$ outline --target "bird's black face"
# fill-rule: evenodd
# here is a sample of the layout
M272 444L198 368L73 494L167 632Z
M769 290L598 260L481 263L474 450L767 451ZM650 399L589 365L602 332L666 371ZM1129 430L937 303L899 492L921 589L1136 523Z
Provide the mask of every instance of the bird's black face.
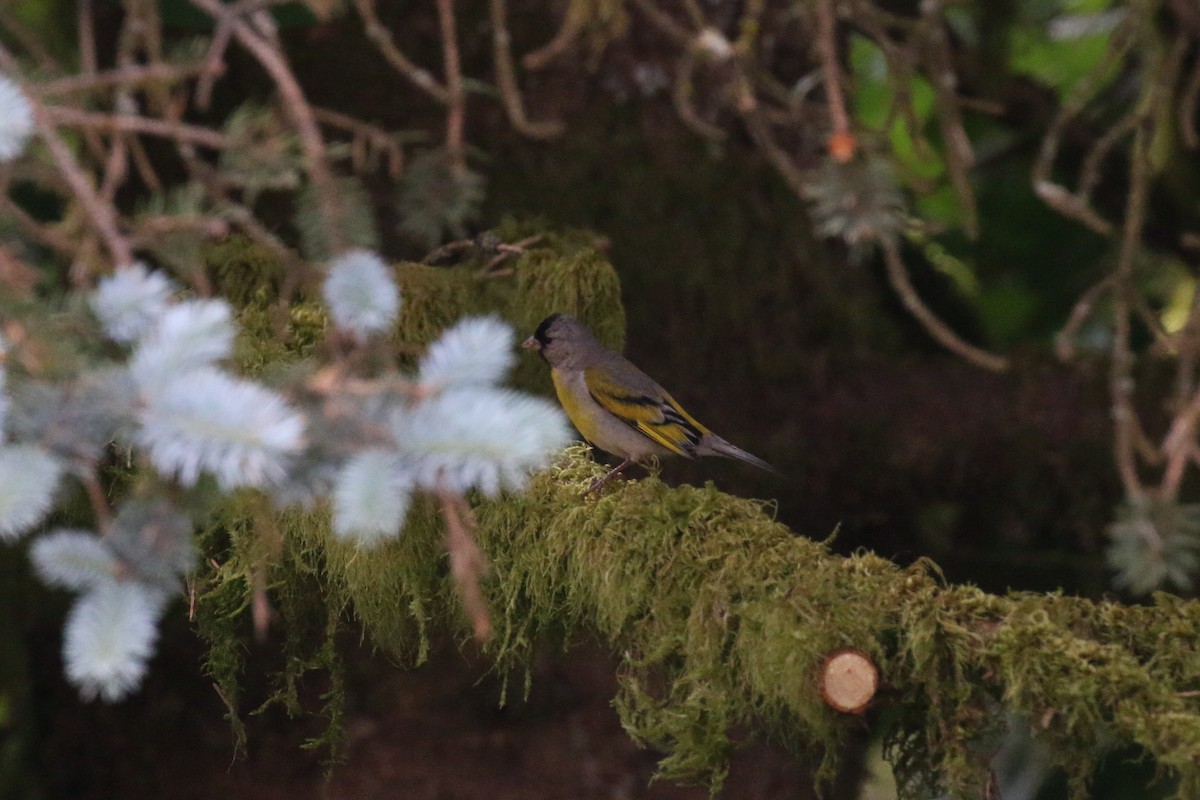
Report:
M546 348L551 344L552 338L551 329L562 316L560 313L554 313L544 319L539 325L532 336L526 339L522 344L523 348L536 350L545 360L546 356Z

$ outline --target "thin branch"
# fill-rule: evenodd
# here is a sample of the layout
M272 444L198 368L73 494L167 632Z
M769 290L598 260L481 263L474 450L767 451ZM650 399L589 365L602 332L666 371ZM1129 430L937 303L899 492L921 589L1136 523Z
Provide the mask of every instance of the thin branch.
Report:
M786 151L778 144L760 107L753 100L748 88L744 88L739 104L745 126L755 144L796 195L801 198L805 197L805 182L803 174Z
M747 0L738 22L738 34L735 48L744 56L751 54L763 27L762 21L766 10L766 0Z
M116 265L127 264L133 262L133 252L128 241L119 229L114 209L102 199L67 145L57 134L53 121L46 109L36 97L26 92L26 97L32 109L35 129L46 146L55 165L94 227L104 242ZM0 44L0 66L16 75L16 59Z
M73 75L37 84L35 89L44 96L52 96L83 93L114 88L133 88L147 84L176 82L194 77L204 71L204 64L179 65L164 63L125 66L91 75L87 74Z
M884 255L886 270L890 283L904 305L934 339L947 349L975 365L993 372L1002 372L1009 368L1008 358L988 352L965 341L936 316L921 299L910 281L895 238L889 236L880 239L879 243Z
M1160 487L1160 494L1163 499L1169 501L1177 500L1180 486L1185 470L1195 451L1195 431L1197 422L1200 418L1200 392L1195 392L1190 401L1175 417L1163 441L1161 449L1166 458L1166 467Z
M141 133L184 141L214 149L223 149L231 145L230 139L222 133L205 128L159 119L116 113L89 112L71 107L59 106L46 106L45 111L57 125L74 125L112 132Z
M522 64L527 70L536 71L543 69L553 61L563 56L575 43L582 30L586 15L585 10L590 0L570 0L567 5L561 26L553 38L543 46L527 53L522 58Z
M432 73L413 62L398 48L390 32L380 21L375 10L375 0L355 0L354 5L363 22L365 33L388 63L398 72L419 89L444 106L450 103L450 96L447 88L439 83Z
M1078 299L1073 307L1067 322L1056 336L1055 343L1055 351L1058 358L1063 361L1069 361L1074 355L1075 339L1084 322L1090 317L1097 303L1101 297L1112 291L1115 281L1115 276L1111 274L1094 284Z
M526 115L516 76L511 46L511 38L507 25L507 9L506 0L490 0L489 5L492 30L494 62L498 86L506 113L513 127L524 136L541 140L554 138L562 134L564 127L560 121L530 121Z
M353 135L355 141L364 141L385 155L388 163L388 174L394 180L399 178L403 170L404 162L403 150L396 137L381 127L359 120L351 116L328 109L313 107L314 116L320 123L347 131ZM360 154L356 153L353 166L357 172L366 168Z
M1200 57L1196 57L1182 92L1178 106L1178 126L1184 146L1191 150L1200 147L1200 135L1197 130L1196 123L1197 110L1200 99Z
M1087 102L1098 89L1103 78L1108 74L1112 64L1123 59L1135 39L1137 14L1129 14L1110 37L1106 53L1084 77L1077 81L1066 101L1062 105L1043 138L1032 172L1032 180L1037 194L1046 202L1051 202L1047 197L1058 198L1059 194L1048 187L1056 186L1052 178L1052 172L1066 128L1079 114ZM1065 204L1058 211L1075 218L1096 229L1090 222L1072 213L1072 204ZM1071 194L1062 189L1062 194ZM1106 234L1110 231L1098 231Z
M696 51L689 47L681 55L675 71L675 76L672 89L672 98L676 111L684 125L702 137L722 142L727 136L726 131L702 118L697 112L692 99L694 84L693 79L696 63Z
M14 4L5 2L0 4L0 26L7 30L21 47L32 56L42 67L55 72L62 72L62 66L49 51L44 44L41 36L27 25L13 11Z
M140 177L150 191L155 192L161 192L164 186L157 174L141 140L136 137L129 137L130 154Z
M454 0L437 0L437 7L442 46L448 109L447 114L445 147L451 170L456 177L463 177L467 171L464 130L465 126L466 100L463 85L454 11Z
M68 257L74 257L78 254L79 245L74 239L60 232L54 224L39 222L28 214L8 196L6 192L0 191L0 209L6 218L17 223L24 233L39 243Z
M80 56L80 66L82 74L87 77L94 76L98 70L98 62L95 38L93 4L92 0L80 0L77 10L77 19L78 41Z
M929 46L924 50L933 89L939 127L945 148L947 171L952 185L961 205L963 227L970 238L978 237L978 209L974 191L971 185L968 172L975 163L975 157L969 137L965 130L956 92L957 80L950 51L940 18L928 20Z
M225 55L232 37L232 15L226 15L217 19L212 38L209 43L198 82L194 94L194 101L197 108L202 111L207 111L210 107L212 94L216 81L226 70Z
M1144 295L1140 292L1134 292L1131 297L1133 309L1154 338L1156 345L1164 348L1169 352L1174 346L1174 337L1165 328L1158 314L1151 308Z
M1134 390L1130 295L1134 290L1132 283L1133 262L1141 244L1149 182L1149 136L1145 122L1137 128L1131 155L1129 186L1120 249L1115 273L1114 326L1110 388L1115 435L1114 442L1114 456L1126 495L1132 499L1142 496L1143 488L1137 471L1135 427L1137 422L1133 401Z
M1200 284L1194 284L1192 290L1192 298L1187 318L1175 336L1177 342L1178 362L1176 380L1177 408L1185 407L1188 399L1197 388L1195 375L1197 360L1200 355Z
M845 103L842 86L842 79L836 44L836 20L833 0L817 0L815 8L817 19L817 45L825 87L825 93L832 131L828 141L828 149L832 158L839 163L846 163L853 159L857 144L850 130L850 122Z
M85 488L97 527L102 536L107 534L111 529L113 515L111 507L94 469L90 469L82 472L80 479Z
M1129 112L1097 139L1085 157L1080 172L1079 186L1075 194L1085 204L1090 203L1090 195L1100 179L1102 166L1116 144L1122 139L1134 132L1141 118L1139 113L1136 109Z
M1089 205L1086 200L1072 193L1060 184L1047 180L1034 183L1034 192L1043 202L1068 218L1074 219L1087 227L1094 232L1103 236L1110 236L1114 231L1113 223L1104 218Z
M112 144L107 157L99 190L100 197L107 203L112 204L116 196L116 192L124 182L128 165L128 152L127 137L123 135L113 136Z
M476 640L486 642L492 637L492 627L487 607L479 582L488 570L487 559L479 549L471 532L474 527L474 519L470 508L462 497L446 491L439 491L439 497L447 528L446 535L446 547L449 554L451 574L462 600L464 608L471 620Z
M632 0L633 4L639 11L652 25L671 39L677 44L687 47L693 40L694 34L678 23L659 8L655 0Z
M324 144L311 108L282 51L274 44L242 20L232 16L219 0L190 0L218 21L227 18L233 35L260 63L274 81L284 108L290 116L299 138L307 172L315 190L322 221L331 250L335 252L345 248L346 242L343 207L339 201L336 182L325 156Z
M13 253L10 248L0 242L0 286L5 294L27 300L34 300L34 289L42 277L41 273Z
M130 239L138 247L148 247L160 241L164 235L187 233L197 234L213 239L220 239L229 233L229 221L218 217L191 215L187 216L173 215L149 215L136 218L133 222L134 229Z

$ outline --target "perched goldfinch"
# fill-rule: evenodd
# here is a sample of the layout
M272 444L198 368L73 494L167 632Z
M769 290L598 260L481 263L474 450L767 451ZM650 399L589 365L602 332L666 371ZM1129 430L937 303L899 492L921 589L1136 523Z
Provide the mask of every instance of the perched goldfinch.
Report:
M589 487L588 492L596 491L631 464L653 456L678 455L693 459L699 456L721 456L741 460L765 470L776 472L769 464L714 434L694 419L658 384L621 355L603 346L584 325L572 317L556 313L542 321L533 335L523 342L523 348L537 350L549 365L557 396L571 421L587 441L596 447L624 459L621 464Z

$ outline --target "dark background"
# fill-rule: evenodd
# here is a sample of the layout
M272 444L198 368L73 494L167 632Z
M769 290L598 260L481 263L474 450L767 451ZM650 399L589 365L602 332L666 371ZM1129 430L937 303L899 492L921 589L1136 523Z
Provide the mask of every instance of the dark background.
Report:
M973 582L989 590L1060 590L1099 598L1111 589L1103 558L1104 530L1121 495L1112 464L1105 363L1093 357L1061 365L1049 347L1077 295L1098 273L1106 252L1102 241L1044 207L1029 190L1028 171L1054 98L1018 79L998 89L1009 110L1000 120L971 121L1008 130L1008 145L986 155L972 174L983 224L976 242L948 233L944 244L972 260L986 292L970 301L917 253L907 253L917 288L929 304L966 338L1012 355L1015 368L1003 375L988 374L944 352L904 311L874 258L859 259L813 233L809 213L737 129L719 152L680 125L663 92L642 94L634 70L663 60L660 41L636 29L593 66L577 61L527 79L530 114L551 110L569 126L566 137L532 144L510 131L495 100L473 96L470 139L480 150L473 167L487 178L487 200L475 228L485 230L507 216L538 219L551 228L584 226L607 238L629 318L626 354L665 386L706 426L780 467L781 479L729 462L665 465L666 481L713 481L726 492L777 500L779 519L802 535L833 541L840 553L866 547L903 563L925 555L940 563L949 582ZM237 759L223 704L200 669L202 649L179 607L171 613L143 692L116 707L80 703L63 678L57 649L66 599L34 589L19 553L5 552L4 618L22 647L9 649L6 671L36 714L32 727L8 728L0 795L37 798L465 798L701 798L708 790L649 783L656 757L629 741L610 706L613 667L602 647L585 640L565 651L550 643L535 663L531 698L498 710L498 679L467 645L443 637L424 666L403 671L353 640L344 643L350 669L346 744L328 773L325 753L300 747L326 724L320 716L289 718L278 708L247 717L248 752ZM351 16L284 28L295 67L312 101L389 126L435 126L438 112L389 77ZM748 733L722 798L808 797L808 761ZM215 114L266 86L249 61L234 58L217 91ZM246 677L246 710L266 697L279 646L274 639L252 646ZM418 56L435 30L431 11L403 8L383 15ZM425 253L396 234L387 187L369 185L379 203L385 254L416 259ZM487 11L464 3L463 45L469 71L487 74L487 41L469 21ZM552 31L539 3L514 3L513 26L520 41L543 41ZM324 686L316 677L305 689L314 705Z

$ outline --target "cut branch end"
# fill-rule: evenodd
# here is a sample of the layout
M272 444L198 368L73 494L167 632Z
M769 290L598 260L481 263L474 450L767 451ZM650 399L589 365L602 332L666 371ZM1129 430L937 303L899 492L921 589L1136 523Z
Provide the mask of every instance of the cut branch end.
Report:
M879 671L871 658L861 651L853 648L847 648L830 653L822 662L819 672L819 686L822 697L829 706L842 713L859 714L866 710L876 693L879 683Z

